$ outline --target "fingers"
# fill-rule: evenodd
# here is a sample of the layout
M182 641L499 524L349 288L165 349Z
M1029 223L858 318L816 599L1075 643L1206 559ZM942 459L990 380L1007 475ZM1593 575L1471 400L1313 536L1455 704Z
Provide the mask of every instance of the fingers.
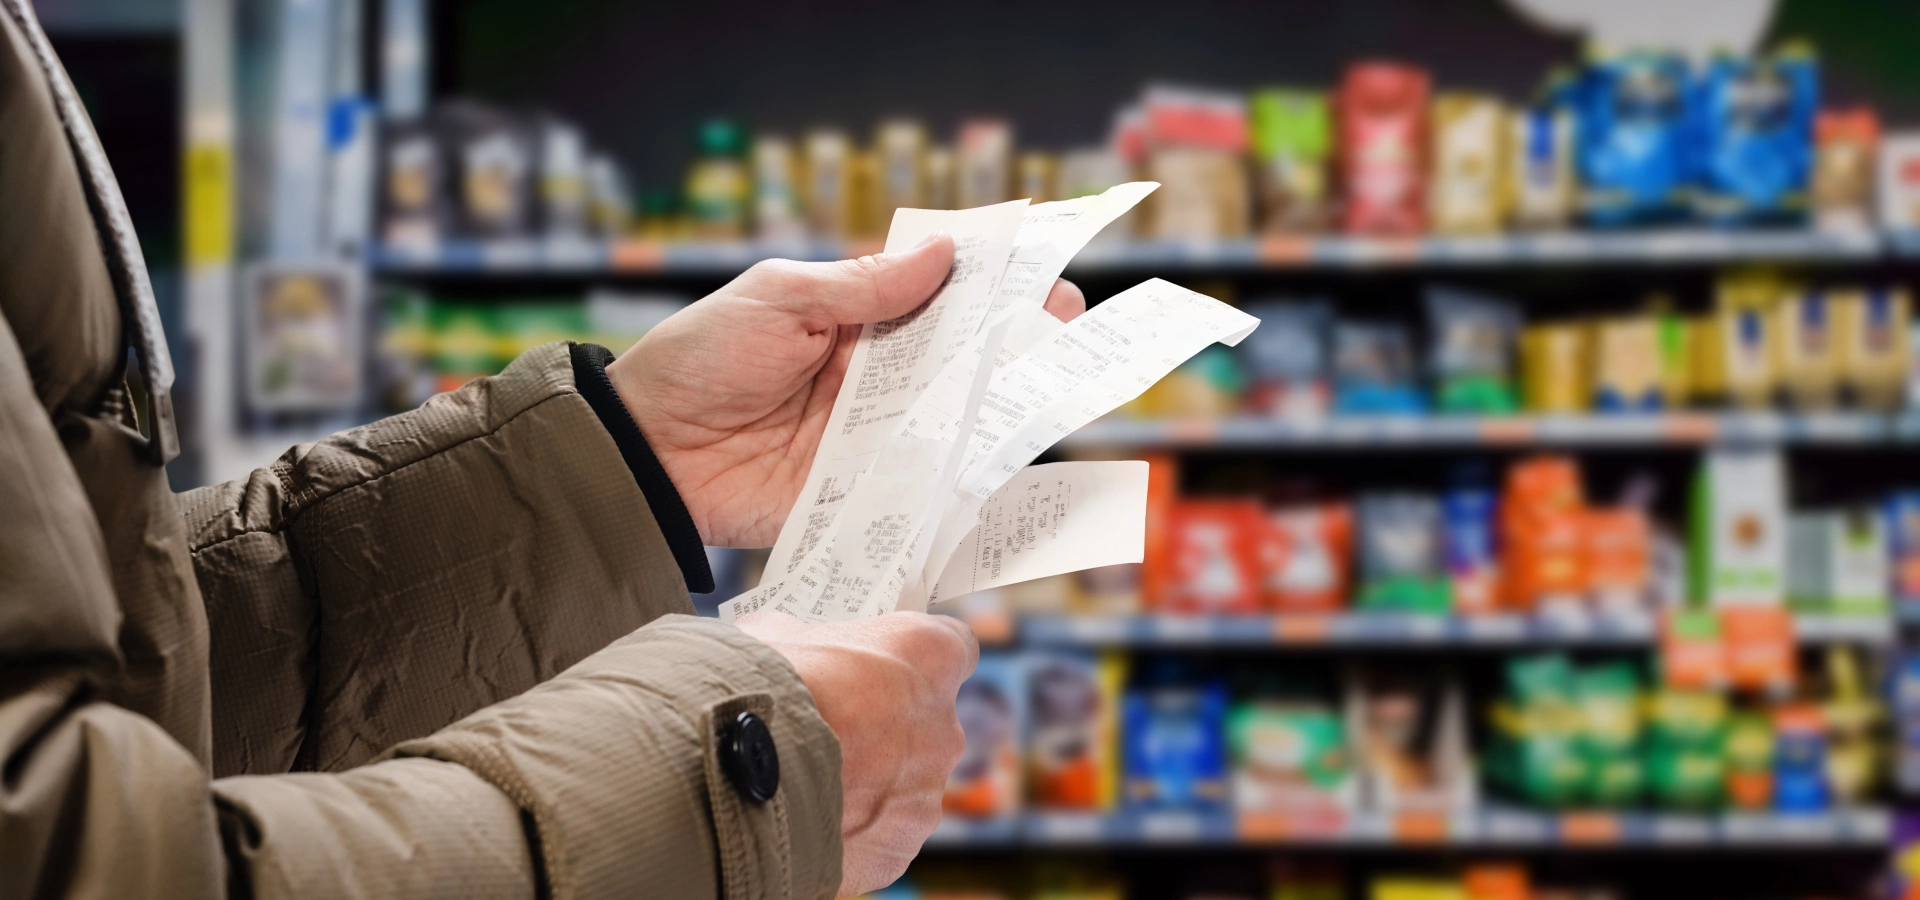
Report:
M1062 322L1069 322L1086 311L1086 304L1083 292L1071 282L1064 279L1057 279L1052 287L1044 304L1044 309Z
M977 637L966 623L952 616L903 611L888 614L882 619L891 619L900 626L901 657L916 664L929 679L944 691L957 691L959 684L971 674L978 662L979 648Z
M937 233L916 247L896 253L886 253L829 263L801 263L775 259L755 266L748 274L755 283L750 289L751 295L800 316L811 330L821 330L832 325L873 323L901 316L927 301L944 281L953 262L953 239L945 233Z

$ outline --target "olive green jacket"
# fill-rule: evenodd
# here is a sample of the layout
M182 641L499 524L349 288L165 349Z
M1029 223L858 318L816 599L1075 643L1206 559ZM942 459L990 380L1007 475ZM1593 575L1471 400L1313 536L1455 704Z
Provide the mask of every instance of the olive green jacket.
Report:
M24 0L0 0L0 897L828 897L840 883L840 748L793 670L779 654L726 625L693 617L680 570L615 442L577 390L564 343L531 350L502 374L436 398L418 410L294 449L245 480L172 495L164 478L166 411L127 389L128 346L150 341L139 363L148 385L168 380L138 247L94 134ZM716 755L717 726L746 708L771 722L783 774L774 799L755 805L730 787Z

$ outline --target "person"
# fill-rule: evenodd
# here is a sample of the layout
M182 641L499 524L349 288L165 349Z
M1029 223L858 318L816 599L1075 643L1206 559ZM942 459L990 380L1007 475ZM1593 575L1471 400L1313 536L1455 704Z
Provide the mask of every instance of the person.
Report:
M173 495L161 467L173 454L169 366L137 242L96 138L26 0L0 0L0 600L0 896L220 897L822 897L860 893L896 878L938 821L941 785L964 747L954 696L978 655L970 631L952 618L900 612L860 622L810 626L773 612L731 625L692 616L688 592L712 588L701 544L768 545L794 503L863 323L907 315L936 292L952 262L952 240L842 263L764 262L659 326L619 359L592 345L553 343L419 409L296 448L243 480ZM1077 289L1061 282L1046 302L1063 319L1085 308Z

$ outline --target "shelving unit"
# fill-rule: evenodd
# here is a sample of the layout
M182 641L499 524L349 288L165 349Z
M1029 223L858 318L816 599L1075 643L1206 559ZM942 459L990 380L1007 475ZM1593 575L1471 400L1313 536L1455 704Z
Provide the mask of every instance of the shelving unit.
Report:
M1479 616L1441 616L1407 613L1355 612L1332 614L1290 614L1245 616L1115 615L1029 615L1019 619L1019 641L1028 646L1231 649L1242 650L1328 648L1342 649L1441 648L1463 649L1584 648L1648 649L1659 639L1659 624L1651 614L1563 617L1498 614ZM1800 614L1794 618L1795 638L1804 644L1846 643L1873 646L1890 645L1897 633L1891 617L1870 615Z

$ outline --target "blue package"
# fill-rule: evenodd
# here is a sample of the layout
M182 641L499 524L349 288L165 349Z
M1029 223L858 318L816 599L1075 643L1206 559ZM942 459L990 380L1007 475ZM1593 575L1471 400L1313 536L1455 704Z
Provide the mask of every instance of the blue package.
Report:
M1587 223L1602 228L1673 222L1685 214L1689 169L1687 145L1689 91L1686 65L1678 56L1638 52L1595 62L1587 68L1573 96L1577 119L1576 164L1581 184L1580 208Z
M1775 722L1774 805L1777 811L1802 813L1826 811L1832 805L1825 771L1827 751L1825 735L1812 716L1796 716L1789 720L1776 714Z
M1909 489L1892 492L1885 501L1885 519L1890 565L1894 580L1893 593L1896 600L1903 604L1920 603L1920 489Z
M1160 686L1129 691L1123 701L1125 794L1128 805L1153 808L1221 808L1228 801L1228 765L1224 730L1227 693L1223 685L1210 683L1199 686Z
M1424 412L1425 406L1415 384L1415 368L1410 337L1404 326L1343 321L1334 327L1334 410L1340 414L1410 414Z
M1498 505L1497 496L1492 490L1476 485L1451 487L1441 498L1445 564L1453 585L1455 608L1462 611L1481 612L1491 611L1496 604L1495 589L1497 582L1497 549L1495 541L1495 516Z
M1721 225L1803 224L1809 207L1809 189L1814 153L1814 125L1819 99L1817 60L1804 49L1791 49L1763 58L1718 57L1710 63L1694 87L1695 99L1689 106L1695 118L1690 129L1695 166L1693 199L1696 215L1704 222Z

